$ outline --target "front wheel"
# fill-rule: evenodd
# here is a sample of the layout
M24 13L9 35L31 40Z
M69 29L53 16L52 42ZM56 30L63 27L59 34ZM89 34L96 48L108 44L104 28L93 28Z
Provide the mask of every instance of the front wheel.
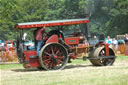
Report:
M66 66L65 65L68 61L68 55L67 57L68 54L66 49L65 48L65 47L58 43L48 43L50 44L46 44L45 47L44 45L40 52L39 57L39 62L42 68L44 68L46 70L57 70L62 69Z
M114 62L116 57L114 52L110 47L109 50L109 56L106 56L106 52L104 47L99 47L95 49L91 52L90 51L89 58L90 56L90 61L93 65L98 66L105 66L112 65ZM91 60L91 58L92 58L92 59Z

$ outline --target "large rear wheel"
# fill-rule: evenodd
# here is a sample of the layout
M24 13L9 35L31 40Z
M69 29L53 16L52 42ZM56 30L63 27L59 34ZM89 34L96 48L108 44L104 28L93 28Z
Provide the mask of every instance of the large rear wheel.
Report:
M68 61L68 55L67 57L68 54L66 49L65 48L65 47L58 43L48 43L50 44L46 44L45 47L44 45L40 52L39 56L39 60L41 67L45 69L46 70L57 70L62 69L66 66L65 65Z
M112 65L114 62L116 57L114 52L110 47L109 50L109 56L106 56L106 52L104 47L99 47L95 49L89 54L90 60L91 63L96 66L105 66Z

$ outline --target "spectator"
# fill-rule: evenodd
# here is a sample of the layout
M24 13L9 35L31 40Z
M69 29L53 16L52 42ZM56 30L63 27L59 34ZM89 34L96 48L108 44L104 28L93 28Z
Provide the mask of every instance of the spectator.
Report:
M108 37L107 35L106 43L109 44L110 47L112 47L112 40L109 35Z
M126 34L125 37L124 42L125 40L125 44L128 44L128 34Z
M45 31L45 27L41 27L43 28L38 29L35 34L35 37L37 42L37 46L36 50L37 52L37 56L39 56L39 51L41 47L41 46L44 42L43 41L43 34Z
M108 37L107 35L107 42L109 45L112 44L112 40L109 35Z
M113 46L116 51L118 47L118 42L114 37L112 40L112 46Z

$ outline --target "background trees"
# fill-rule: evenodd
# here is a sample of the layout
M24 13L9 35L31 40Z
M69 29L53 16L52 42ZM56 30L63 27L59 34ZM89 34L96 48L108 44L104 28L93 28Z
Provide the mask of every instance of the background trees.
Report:
M13 28L15 23L24 22L32 22L37 21L54 20L65 19L80 18L84 18L90 16L90 19L91 21L89 25L90 29L92 33L96 34L100 32L105 33L106 36L109 35L113 37L118 34L123 34L128 33L128 23L127 25L128 19L128 0L0 0L0 39L4 40L11 39L15 39L16 35L16 31Z

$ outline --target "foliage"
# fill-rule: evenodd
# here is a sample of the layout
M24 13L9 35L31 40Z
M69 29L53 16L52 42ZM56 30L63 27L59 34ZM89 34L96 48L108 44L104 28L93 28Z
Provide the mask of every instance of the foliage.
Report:
M128 0L0 0L0 38L1 40L16 39L16 34L19 32L17 32L13 29L15 24L17 23L26 22L30 22L41 21L50 20L69 19L90 17L91 23L90 21L89 27L92 33L96 34L100 32L103 33L105 33L106 36L109 35L113 37L118 34L123 34L128 33L128 23L127 25L128 19ZM55 28L60 28L61 27L58 27ZM74 27L70 27L71 29ZM63 28L66 26L62 27L61 28Z
M123 34L128 33L128 24L127 26L128 18L128 0L121 0L117 1L119 0L114 0L113 5L114 3L113 7L111 7L109 8L108 6L109 11L110 19L107 23L106 29L107 28L108 28L107 32L108 30L108 34L110 34L114 35L118 33L119 34ZM110 31L113 31L115 33L110 33Z
M0 26L1 24L0 31L0 38L1 40L5 40L12 39L12 40L16 39L16 31L14 29L14 25L17 23L23 22L27 22L40 21L44 19L44 16L46 12L45 13L47 6L47 1L45 0L35 0L37 1L33 0L2 0L0 4ZM43 6L42 4L43 2Z

